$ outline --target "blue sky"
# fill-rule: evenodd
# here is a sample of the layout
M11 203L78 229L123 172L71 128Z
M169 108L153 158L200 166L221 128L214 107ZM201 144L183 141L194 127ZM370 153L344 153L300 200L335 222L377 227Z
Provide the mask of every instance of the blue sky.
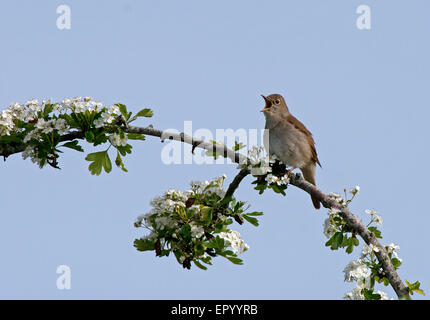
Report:
M259 129L265 127L260 94L280 93L284 95L291 112L313 132L322 168L317 171L317 183L324 192L342 192L343 188L360 185L362 191L350 208L365 219L364 209L376 209L383 218L383 244L398 243L403 264L398 271L403 280L420 281L427 292L430 280L426 235L430 219L426 205L429 156L427 124L430 113L428 98L430 62L428 2L424 1L240 1L75 1L2 1L0 5L0 102L3 110L12 102L24 102L31 98L61 100L66 97L89 96L107 105L122 102L135 112L146 106L155 110L154 118L139 124L182 130L186 120L193 121L193 128L234 128ZM236 195L239 199L249 202L254 210L265 212L258 227L236 226L252 249L242 255L245 265L237 266L219 258L208 271L182 269L173 258L156 259L152 253L138 253L131 244L143 231L133 227L134 218L149 210L149 200L170 188L187 189L190 180L206 180L225 173L231 180L237 171L235 165L165 165L159 160L163 145L155 137L134 144L133 154L125 159L128 174L117 170L95 178L88 172L84 154L68 150L60 160L62 170L40 169L19 155L12 156L0 165L0 245L2 256L0 271L0 298L109 299L339 299L353 286L344 282L342 270L359 252L351 254L326 249L322 226L327 210L314 211L308 195L292 186L284 197L268 192L259 196L246 178ZM357 30L355 9L362 4L370 5L373 25L370 30ZM57 290L57 265L70 265L72 275L71 290ZM58 30L56 7L65 3L71 7L71 30ZM392 288L380 288L394 298Z

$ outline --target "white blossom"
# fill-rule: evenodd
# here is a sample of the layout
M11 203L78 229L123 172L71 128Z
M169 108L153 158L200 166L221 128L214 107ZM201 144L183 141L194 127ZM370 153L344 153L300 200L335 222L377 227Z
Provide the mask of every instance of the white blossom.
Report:
M360 192L360 186L355 186L354 188L350 189L350 193L355 196L357 194Z
M41 135L38 129L30 131L24 138L23 141L24 143L28 143L29 141L34 139L36 140L41 139Z
M222 238L227 242L235 253L238 254L242 253L249 249L249 247L241 238L241 236L239 232L234 230L231 230L227 232L222 232L218 235Z
M249 169L250 170L252 175L255 176L260 176L265 175L268 173L272 172L272 168L269 166L263 165L260 167L254 167L250 166Z
M274 183L275 183L280 186L280 185L284 185L289 183L289 179L287 174L283 175L282 177L278 177L272 174L268 174L265 179L269 184Z
M124 137L122 139L119 133L113 133L113 134L109 136L109 140L113 146L126 146L128 141L128 138L126 133L124 133Z
M331 219L330 218L326 218L323 225L324 229L324 234L328 239L332 237L337 230L336 226L333 224Z
M389 300L388 297L388 296L385 292L378 290L376 293L380 295L380 300Z
M206 195L215 194L222 198L225 194L225 190L223 188L223 183L225 179L225 175L222 176L214 179L210 181L191 181L190 185L192 189L196 192L201 193Z
M15 126L13 115L13 113L9 110L3 110L0 114L0 135L10 135L10 134L13 130Z
M69 132L69 128L67 124L66 120L60 118L58 119L51 119L47 121L42 118L40 120L39 118L35 126L36 128L37 129L46 134L47 134L53 131L53 130L57 130L59 134L64 134L68 132Z
M365 257L368 255L373 254L373 252L378 252L380 251L378 247L372 244L367 245L365 244L362 249L361 255L363 259Z
M372 243L370 245L369 243L369 248L373 250L371 251L378 252L379 252L379 248Z
M336 217L334 216L339 216L340 211L341 213L340 209L336 208L330 208L328 211L328 215L331 216Z
M155 224L155 227L161 230L163 230L166 228L170 228L168 229L175 228L179 225L178 224L177 221L169 217L165 216L156 216L154 220Z
M387 294L388 293L386 293L382 291L378 290L376 293L380 295L380 300L394 300L393 298L389 298Z
M153 231L148 234L140 238L143 240L148 240L153 241L157 239L158 237L158 235L154 232Z
M364 263L362 259L358 259L352 261L347 265L343 271L345 275L345 281L348 282L360 280L364 278L367 278L370 274L370 270Z
M328 238L331 238L336 231L337 233L337 227L333 219L334 218L339 216L340 210L336 208L330 208L327 213L328 213L328 218L326 219L325 220L323 224L323 231L324 235Z
M120 112L119 107L115 105L111 105L106 111L102 113L100 117L95 120L94 123L96 128L100 128L106 125L109 125L113 123L117 116L119 116Z
M190 223L191 229L191 231L192 237L199 238L203 236L204 234L204 228L201 226L197 225L193 222Z
M61 133L61 135L66 133L69 132L69 126L68 128L67 123L65 119L59 118L60 119L55 119L54 124L55 131L56 129L60 135Z
M371 220L372 218L378 225L382 225L382 218L376 213L378 212L372 209L366 209L365 212L366 213L370 215L371 216Z
M90 112L95 111L99 111L103 108L103 104L100 102L95 101L91 100L91 97L86 97L82 99L81 97L76 97L72 99L66 98L64 99L60 102L56 104L56 109L61 112L65 112L70 111L77 113L80 113L88 111Z
M362 289L358 287L357 287L352 290L352 291L345 294L344 299L349 300L364 300L364 296L361 292Z
M264 153L264 148L256 146L252 146L248 151L249 160L251 165L259 165L262 160L263 159L265 158Z
M329 197L329 198L334 200L341 205L345 204L345 200L341 197L341 195L337 193L332 192L328 195Z
M25 104L13 103L5 110L0 113L0 135L10 135L13 131L22 130L15 126L15 120L19 120L24 122L28 122L36 120L35 128L41 132L46 133L50 133L54 130L57 130L61 134L67 133L69 130L67 123L64 119L54 117L54 118L47 120L43 118L38 118L39 114L37 114L43 110L43 106L47 104L51 104L51 100L44 100L40 103L36 98L32 100L28 100ZM59 111L61 103L54 104L54 110ZM30 138L28 138L23 142L28 142Z
M386 245L387 252L392 254L392 256L396 258L401 262L402 262L402 260L398 255L397 250L401 249L400 248L397 244L392 243L387 246Z
M249 163L247 167L245 163L245 165L250 171L253 176L259 176L269 174L272 170L270 164L273 160L265 151L264 147L252 146L248 151Z
M270 174L268 174L265 179L269 184L274 183L275 183L280 180L279 179L277 176Z
M278 181L278 185L282 185L287 184L290 182L289 178L287 174L286 174L281 177L279 183Z
M31 146L27 146L22 153L22 157L24 160L30 157L31 161L36 164L41 168L45 165L43 164L42 163L42 159L41 159L37 157L37 153L34 147L30 145Z
M8 109L9 109L13 117L22 121L27 121L27 109L24 105L16 103L12 103L9 107Z

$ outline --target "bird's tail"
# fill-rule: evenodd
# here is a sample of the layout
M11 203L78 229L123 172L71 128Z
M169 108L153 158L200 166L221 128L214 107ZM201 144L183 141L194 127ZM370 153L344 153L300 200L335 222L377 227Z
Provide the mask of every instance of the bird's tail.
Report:
M304 179L310 183L316 186L316 182L315 178L316 172L315 174L316 168L316 167L315 163L311 163L306 166L302 168L301 169ZM315 208L316 209L320 209L320 202L315 198L311 196L312 201Z

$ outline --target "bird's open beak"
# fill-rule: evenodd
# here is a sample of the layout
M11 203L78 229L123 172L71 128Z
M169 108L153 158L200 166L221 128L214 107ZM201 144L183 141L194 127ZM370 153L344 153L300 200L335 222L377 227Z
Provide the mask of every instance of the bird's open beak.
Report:
M270 102L267 98L266 96L262 95L261 95L265 101L266 105L265 106L261 111L260 109L260 112L264 112L269 110L270 108Z

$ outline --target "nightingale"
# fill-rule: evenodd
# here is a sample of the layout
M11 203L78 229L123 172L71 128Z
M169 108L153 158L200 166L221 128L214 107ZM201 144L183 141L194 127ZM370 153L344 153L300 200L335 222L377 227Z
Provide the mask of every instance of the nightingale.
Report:
M266 119L265 128L264 146L270 155L274 155L287 166L291 167L287 173L291 172L298 167L302 171L304 179L310 183L316 186L316 163L321 167L317 154L314 140L310 131L296 118L291 114L282 95L278 94L272 94L266 97L262 95L265 101L265 106L262 111ZM320 209L320 202L315 198L311 196L313 204L316 209Z

